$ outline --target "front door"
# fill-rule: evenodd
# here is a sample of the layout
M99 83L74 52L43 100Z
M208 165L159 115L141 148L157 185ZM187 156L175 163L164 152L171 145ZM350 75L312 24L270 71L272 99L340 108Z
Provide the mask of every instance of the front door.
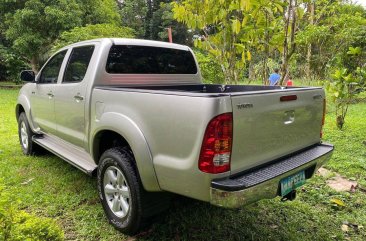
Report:
M40 128L42 132L54 134L56 131L56 126L54 108L54 94L56 85L58 80L60 76L60 69L67 51L65 50L54 55L47 63L41 71L38 76L37 81L32 90L31 97L30 99L32 108L31 113L34 123Z
M84 147L84 142L87 130L85 115L86 107L87 109L86 103L88 102L87 87L90 82L90 74L88 74L88 67L94 50L94 46L73 47L64 72L62 80L55 90L55 115L57 126L57 135L68 142L80 147Z

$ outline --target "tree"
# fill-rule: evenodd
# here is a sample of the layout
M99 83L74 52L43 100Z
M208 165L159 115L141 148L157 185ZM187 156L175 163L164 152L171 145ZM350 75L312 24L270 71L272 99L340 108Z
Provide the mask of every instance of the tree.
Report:
M309 78L310 78L311 74L311 67L312 49L312 43L308 43L307 49L306 62L306 77ZM315 9L315 0L311 0L307 5L308 22L310 26L314 25Z
M17 53L11 48L12 43L6 39L5 34L7 28L6 21L6 16L10 14L14 14L16 10L24 7L26 0L11 1L7 0L0 0L0 81L5 80L16 79L18 75L20 70L26 66L25 60L19 57Z
M142 38L145 34L145 25L147 10L147 5L145 0L126 0L120 3L120 11L122 19L122 22L123 26L127 26L135 30L137 38Z
M112 0L76 0L77 3L82 12L81 19L82 17L82 22L81 26L91 25L98 24L110 24L118 26L121 26L121 17L118 6L118 1Z
M273 14L278 11L282 11L281 1L257 0L246 1L238 0L232 0L228 1L222 0L217 1L211 0L202 1L188 0L181 3L173 2L173 8L174 16L178 21L186 24L188 28L202 30L204 37L200 40L196 41L197 46L206 50L215 57L216 61L220 64L225 77L225 83L237 83L243 76L247 61L251 61L251 49L257 47L258 38L263 35L256 31L256 26L265 21L264 14Z
M288 74L289 61L292 56L295 52L296 48L295 36L297 31L297 26L296 26L298 19L299 2L296 0L286 0L287 6L286 10L284 13L284 32L283 51L282 55L281 76L280 85L282 85L285 79Z
M297 69L301 71L301 64L305 65L305 73L299 72L302 75L311 75L320 78L325 78L329 76L335 71L334 67L348 67L353 63L347 60L351 57L347 54L349 46L366 46L366 10L362 7L345 3L340 0L329 1L327 0L317 0L311 8L307 7L307 20L313 15L312 20L300 22L300 26L296 36L296 41L297 45L296 56L298 62Z
M57 1L49 0L29 0L27 1L21 1L17 4L4 4L0 5L1 9L7 6L12 10L7 10L5 25L2 29L6 29L5 33L7 41L10 41L13 49L20 55L22 59L26 59L30 64L33 70L37 72L39 65L40 58L48 52L61 33L78 26L83 26L87 24L109 23L116 25L120 25L120 15L119 15L116 1L112 0L61 0Z
M151 28L152 35L156 40L167 41L168 39L168 35L167 28L171 27L172 29L173 42L175 43L188 45L192 45L193 41L193 31L188 31L187 26L183 24L178 22L174 19L172 10L173 6L169 3L161 3L159 9L153 13L152 23L154 23L155 28Z
M113 0L76 0L82 12L82 25L91 24L96 24L107 23L111 24L120 25L121 23L121 17L118 11L117 1Z
M347 53L354 63L359 65L356 69L352 70L353 69L342 68L338 69L331 75L332 79L327 82L327 89L330 95L331 99L335 104L336 108L336 124L339 129L342 129L345 122L345 118L347 114L349 105L357 102L357 96L362 92L366 90L366 68L363 66L366 55L362 51L361 47L349 47Z
M122 27L111 24L97 24L95 25L88 25L84 27L76 27L69 31L66 31L62 33L56 42L55 47L54 45L53 50L57 50L62 47L72 43L92 39L109 37L132 38L134 37L134 30L130 28L126 27Z
M77 1L69 0L54 1L50 0L43 1L37 0L30 0L25 3L24 8L17 10L13 15L9 15L5 23L9 26L6 32L7 39L13 42L13 48L17 50L20 55L24 56L30 63L33 71L37 72L38 68L39 58L48 51L52 44L58 37L61 32L72 28L81 24L81 16L82 12L76 2Z

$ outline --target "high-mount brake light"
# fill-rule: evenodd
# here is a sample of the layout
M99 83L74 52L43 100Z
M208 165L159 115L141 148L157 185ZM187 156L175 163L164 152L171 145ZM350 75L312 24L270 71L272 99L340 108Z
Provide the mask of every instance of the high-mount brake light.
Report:
M292 101L297 100L297 95L288 95L284 96L281 96L280 99L281 102L288 101Z
M232 113L224 113L213 118L209 123L206 129L201 149L199 161L199 169L203 172L215 174L230 171L230 162L232 146L233 130L233 118Z

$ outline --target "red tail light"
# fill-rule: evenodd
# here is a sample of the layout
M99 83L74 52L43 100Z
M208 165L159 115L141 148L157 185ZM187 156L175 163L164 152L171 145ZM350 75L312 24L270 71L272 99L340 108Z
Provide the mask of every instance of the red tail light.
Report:
M224 113L213 118L209 123L206 129L201 149L199 161L199 169L204 172L213 174L225 172L230 170L230 162L232 145L233 127L233 120L232 113Z
M320 134L320 138L322 138L323 134L323 127L325 122L326 106L326 100L324 97L323 102L323 109L322 124Z

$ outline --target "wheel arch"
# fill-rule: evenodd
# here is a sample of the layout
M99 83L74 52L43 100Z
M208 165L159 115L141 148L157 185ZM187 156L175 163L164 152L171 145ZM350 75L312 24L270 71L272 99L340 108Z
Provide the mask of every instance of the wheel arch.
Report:
M17 104L16 107L16 111L15 109L16 115L16 119L18 122L19 117L22 112L26 112L25 111L24 107L20 104Z
M38 129L36 127L33 122L31 111L30 103L28 98L24 95L22 94L20 95L19 95L17 103L15 109L16 120L18 121L18 120L20 113L24 112L25 113L29 124L32 131L36 133L38 133Z
M134 122L126 116L116 113L104 113L99 120L91 138L90 145L89 147L93 158L97 165L102 154L106 149L114 147L118 145L127 146L131 149L135 159L138 172L145 190L150 191L161 191L159 186L154 167L150 149L145 137L142 132Z

